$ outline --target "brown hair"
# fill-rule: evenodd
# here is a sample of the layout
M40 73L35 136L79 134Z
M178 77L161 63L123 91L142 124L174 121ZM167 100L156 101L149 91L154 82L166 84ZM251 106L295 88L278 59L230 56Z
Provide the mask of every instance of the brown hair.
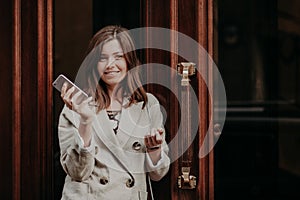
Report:
M129 104L126 106L129 106L134 103L144 101L143 108L144 108L147 102L147 96L145 91L140 81L139 72L136 67L140 65L140 62L136 55L135 48L133 41L127 29L119 26L106 26L97 32L90 41L89 46L87 50L88 54L86 60L88 60L85 66L86 78L87 76L88 93L94 97L99 111L109 107L110 103L110 100L107 89L105 83L101 79L97 70L97 64L104 44L114 39L118 40L124 53L124 57L126 61L127 65L127 72L126 76L119 85L118 92L121 88L124 96L129 96ZM136 68L133 70L131 69Z

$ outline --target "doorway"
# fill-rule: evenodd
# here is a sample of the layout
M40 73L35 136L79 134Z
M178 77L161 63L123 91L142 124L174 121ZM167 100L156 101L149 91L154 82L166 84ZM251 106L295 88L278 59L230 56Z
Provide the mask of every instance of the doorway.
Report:
M218 64L226 88L228 104L227 115L224 131L215 149L215 199L250 199L299 199L300 194L297 188L300 183L299 147L300 137L299 130L300 124L299 83L300 67L299 62L300 16L298 10L300 6L299 1L268 0L264 1L252 0L241 1L233 0L218 0L218 22L219 36L218 45L219 49Z

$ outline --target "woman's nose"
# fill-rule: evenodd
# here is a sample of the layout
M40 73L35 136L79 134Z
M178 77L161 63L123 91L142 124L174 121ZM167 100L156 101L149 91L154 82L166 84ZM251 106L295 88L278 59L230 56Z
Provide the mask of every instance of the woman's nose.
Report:
M115 58L111 57L108 59L108 61L106 67L111 67L115 65Z

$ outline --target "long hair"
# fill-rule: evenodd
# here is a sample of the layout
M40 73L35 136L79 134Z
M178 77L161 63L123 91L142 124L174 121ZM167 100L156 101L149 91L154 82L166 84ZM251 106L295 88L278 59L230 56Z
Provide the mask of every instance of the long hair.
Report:
M140 65L140 61L137 57L134 44L132 39L128 32L128 30L122 27L118 26L106 26L96 33L91 40L88 47L87 51L88 55L86 59L90 61L85 65L85 69L87 79L88 93L93 96L95 100L98 107L98 111L108 108L111 102L106 85L102 80L97 69L97 64L104 44L112 40L116 39L119 43L124 53L124 57L126 61L127 67L127 73L125 77L118 85L117 91L121 91L123 96L129 98L129 104L126 106L129 106L135 103L143 101L143 109L148 101L146 93L140 81L139 72L136 67Z

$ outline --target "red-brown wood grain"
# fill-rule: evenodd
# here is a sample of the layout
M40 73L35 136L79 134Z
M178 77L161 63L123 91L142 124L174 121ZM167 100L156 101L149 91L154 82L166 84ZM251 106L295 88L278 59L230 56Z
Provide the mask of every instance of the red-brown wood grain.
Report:
M145 0L144 20L145 26L156 26L171 29L185 34L199 42L208 52L212 57L214 52L213 12L214 10L213 0L171 0L165 1L151 0L153 1ZM209 155L199 160L197 153L188 154L192 156L192 173L197 176L197 180L198 184L196 190L184 190L178 189L177 182L177 178L181 173L182 160L181 158L172 163L171 168L170 182L171 196L165 199L171 198L172 200L195 199L199 199L210 200L214 199L214 169L213 167L214 163L213 150ZM211 90L213 86L212 78L213 72L206 57L205 59L199 55L199 63L204 65L200 69L202 74L208 80L208 85L204 82L198 72L197 79L192 78L191 84L193 88L197 93L200 102L199 107L200 112L199 114L201 127L199 129L198 137L186 152L198 152L200 147L207 132L210 136L213 133L212 130L207 131L210 119L213 117L210 108L212 98L208 92L208 86ZM170 138L174 137L178 130L180 115L180 111L177 99L168 98L163 100L169 103L167 110L169 121L166 125L168 130L170 130ZM169 65L171 68L176 69L176 65L184 60L176 54L163 52L159 52L152 50L146 50L146 58L147 62L152 61ZM162 87L153 86L149 86L148 90L158 96L161 94L168 94L175 91L176 93L180 92L180 88L171 88L172 91L168 91ZM170 40L170 49L176 52L180 48L184 48L185 43L181 43L175 35L171 35ZM178 81L176 77L171 77L165 74L155 74L149 69L147 72L147 77L152 79L154 75L158 78L170 78L171 82ZM178 154L178 149L173 149L172 153ZM213 141L213 137L209 137L211 144ZM179 146L182 141L176 141ZM167 189L162 186L161 190ZM164 199L163 197L158 199Z
M13 37L12 42L13 62L11 74L13 78L12 83L12 105L13 114L12 119L12 159L13 167L11 193L14 200L25 199L52 199L52 132L52 90L51 86L52 78L52 45L53 41L52 34L52 8L53 4L52 0L31 0L27 1L17 0L13 0Z

